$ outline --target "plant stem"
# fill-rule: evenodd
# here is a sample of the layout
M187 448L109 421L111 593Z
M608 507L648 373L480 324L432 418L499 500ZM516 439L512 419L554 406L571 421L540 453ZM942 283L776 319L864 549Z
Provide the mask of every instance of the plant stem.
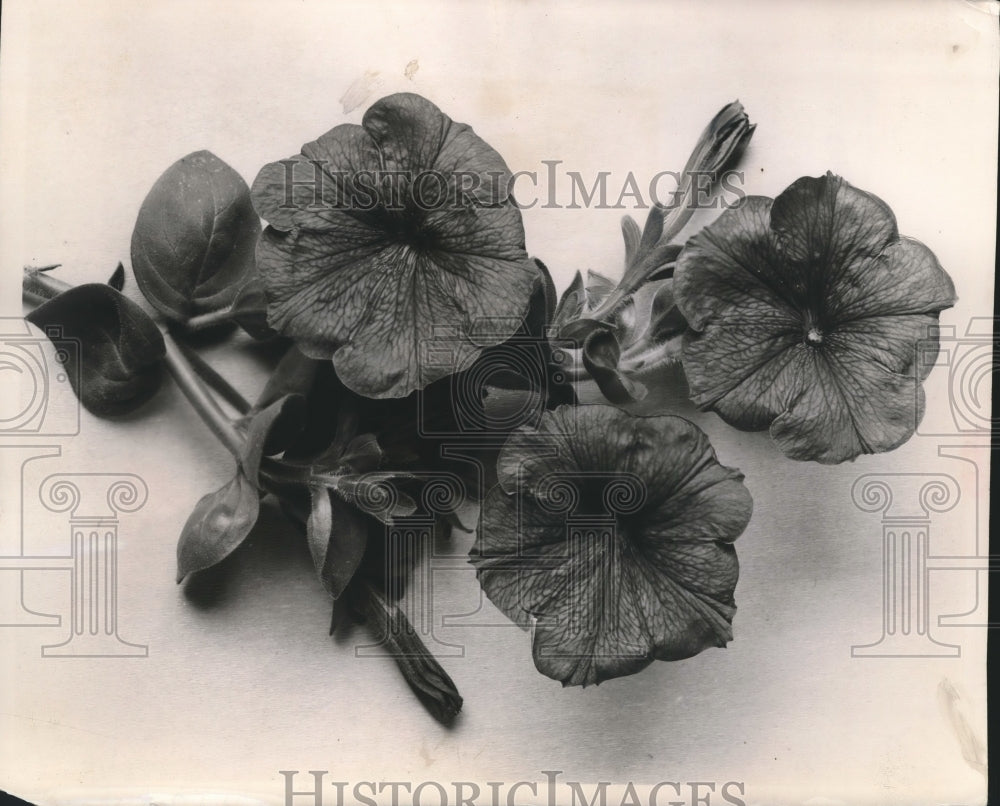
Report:
M242 453L244 439L203 384L171 334L165 331L163 335L166 351L166 361L167 367L179 388L206 424L235 458L239 459Z
M230 322L232 311L231 306L223 309L209 312L192 317L183 322L186 329L193 330L197 330L206 328L215 325Z
M221 375L206 361L193 350L181 342L175 342L195 372L226 400L239 414L244 415L251 409L251 404Z
M23 271L22 288L22 296L26 301L36 305L48 300L69 289L72 285L54 277L46 272L49 267L41 268L25 267Z

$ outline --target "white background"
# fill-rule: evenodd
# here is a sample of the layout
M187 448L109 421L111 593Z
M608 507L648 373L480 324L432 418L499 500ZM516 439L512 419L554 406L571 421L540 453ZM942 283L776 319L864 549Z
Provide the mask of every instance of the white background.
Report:
M676 410L705 428L724 463L742 469L755 500L754 518L737 544L742 566L733 644L594 688L566 690L533 670L527 636L511 626L443 631L466 655L443 660L467 700L458 726L443 730L424 713L389 660L354 658L352 641L327 638L328 603L292 533L272 516L239 562L220 602L199 608L174 583L176 536L197 499L229 478L231 462L169 383L141 415L113 424L83 415L80 435L60 442L63 456L29 465L27 485L56 470L137 473L150 486L149 504L121 521L119 555L121 637L150 646L146 659L47 659L38 647L61 640L61 628L0 628L0 787L40 802L159 793L234 793L281 802L281 770L329 770L334 780L543 781L541 769L563 770L565 779L644 784L668 781L744 781L747 803L972 803L984 800L984 778L965 761L938 692L944 679L954 686L973 733L985 738L985 629L936 628L938 639L961 646L960 659L851 659L850 646L876 641L881 625L881 524L851 504L851 484L867 472L952 474L963 490L962 504L933 522L932 551L967 555L975 550L977 484L971 465L938 456L938 446L964 440L918 436L897 451L831 468L785 460L763 434L741 434L679 402ZM998 38L996 4L964 2L520 3L390 5L305 2L4 2L0 75L0 239L4 316L19 316L19 268L59 262L70 282L101 281L124 259L139 204L158 175L177 158L205 147L251 181L263 163L285 157L336 124L358 120L370 101L394 91L419 91L456 120L470 123L517 170L544 171L543 159L590 177L610 170L610 183L681 168L702 127L724 103L739 97L758 128L744 162L746 192L774 196L797 177L833 171L890 203L902 232L926 242L956 282L960 302L941 318L961 334L972 316L991 316L996 192ZM576 269L621 270L620 210L540 209L524 212L529 251L545 260L563 288ZM932 574L931 619L975 605L972 572ZM28 501L24 513L26 541L38 553L65 553L66 525ZM250 396L262 385L261 358L242 346L234 359L218 348L206 352ZM29 574L25 595L38 610L67 614L66 580L58 573ZM479 590L471 571L442 579L441 608L469 609ZM930 419L948 411L948 371L938 368L927 381ZM19 478L6 463L0 528L10 531ZM346 115L339 100L369 72L376 83L368 100Z

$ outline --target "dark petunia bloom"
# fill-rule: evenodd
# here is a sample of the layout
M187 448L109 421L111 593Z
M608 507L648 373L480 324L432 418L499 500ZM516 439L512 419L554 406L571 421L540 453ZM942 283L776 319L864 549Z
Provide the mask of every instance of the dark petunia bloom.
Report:
M294 340L309 357L332 359L340 378L352 390L370 397L402 397L469 364L483 348L507 340L519 326L538 272L525 251L521 213L506 196L510 174L501 156L464 124L455 123L430 102L415 94L394 94L368 108L361 125L342 124L302 148L302 154L264 167L253 184L252 195L257 212L270 224L260 238L256 257L267 300L269 326ZM454 350L443 356L432 347L442 334L456 341Z
M498 462L499 483L484 500L482 529L470 555L482 587L494 604L523 628L532 630L534 664L541 672L568 685L587 685L638 672L655 660L678 660L730 641L738 563L733 543L749 522L753 503L738 471L720 465L704 432L678 416L636 417L609 405L563 406L545 413L537 431L516 431L502 451Z
M922 382L933 363L930 353L938 349L935 327L940 311L955 304L954 286L930 250L917 241L900 236L891 209L879 199L828 173L822 178L801 177L775 199L750 197L691 239L680 256L674 278L676 303L692 329L685 336L681 358L695 404L717 412L727 423L744 430L768 429L782 451L794 459L835 463L898 447L912 435L924 409Z

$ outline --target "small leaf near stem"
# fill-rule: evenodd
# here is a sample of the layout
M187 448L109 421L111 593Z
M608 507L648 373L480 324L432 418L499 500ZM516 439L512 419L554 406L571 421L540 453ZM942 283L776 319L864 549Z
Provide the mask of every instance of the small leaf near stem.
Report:
M71 284L52 276L47 273L61 265L53 264L42 267L24 267L22 281L22 295L25 302L37 305L71 288Z
M177 554L178 565L177 578L178 584L191 573L209 568L229 556L245 539L255 524L259 514L260 496L254 485L242 471L238 470L234 478L220 489L201 498L186 522L178 543Z

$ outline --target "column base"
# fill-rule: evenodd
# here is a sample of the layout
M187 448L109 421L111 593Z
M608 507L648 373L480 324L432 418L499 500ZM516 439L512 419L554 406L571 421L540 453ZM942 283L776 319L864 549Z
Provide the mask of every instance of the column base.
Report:
M961 647L957 645L951 645L938 642L926 634L913 633L907 634L900 633L890 634L884 633L881 639L873 644L851 646L851 657L959 657L961 653Z
M148 646L136 644L125 641L116 634L99 633L95 634L86 633L82 634L72 634L68 640L60 644L43 646L41 651L42 657L148 657Z

